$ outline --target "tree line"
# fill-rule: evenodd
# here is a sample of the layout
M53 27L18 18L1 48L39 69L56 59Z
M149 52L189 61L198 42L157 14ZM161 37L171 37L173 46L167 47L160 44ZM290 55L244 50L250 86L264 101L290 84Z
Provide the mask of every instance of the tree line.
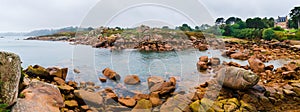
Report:
M300 30L299 30L295 32L289 32L289 30L285 30L280 27L274 27L276 21L273 17L267 18L269 17L259 18L261 17L247 18L244 22L241 18L235 17L230 17L226 19L222 17L215 19L215 24L211 26L207 24L204 24L200 26L196 26L195 28L190 27L189 25L185 24L176 28L177 29L184 31L189 31L202 32L211 33L216 35L229 36L245 39L259 39L263 38L268 40L273 39L283 40L286 39L300 39ZM288 25L287 25L290 29L295 28L293 29L298 29L300 25L300 6L296 7L294 7L289 14L290 18L288 20Z

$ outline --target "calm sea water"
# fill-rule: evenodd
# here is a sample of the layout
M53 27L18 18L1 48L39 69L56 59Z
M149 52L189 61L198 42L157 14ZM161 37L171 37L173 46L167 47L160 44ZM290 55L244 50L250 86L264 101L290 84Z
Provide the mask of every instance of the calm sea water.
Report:
M248 61L240 61L222 57L220 50L209 50L202 52L195 50L176 51L160 53L156 52L148 53L150 52L139 52L134 50L112 51L105 49L96 49L89 46L79 45L71 45L66 42L38 41L32 40L22 40L28 37L18 37L10 37L0 38L0 51L7 51L16 53L21 57L23 69L28 67L26 66L37 64L46 67L57 66L69 68L69 72L66 80L85 81L92 81L103 87L122 87L130 90L142 92L147 92L147 78L154 75L163 77L167 80L171 75L177 78L179 86L178 90L190 91L193 87L198 85L211 78L211 75L207 73L199 73L196 68L196 64L200 56L219 57L223 61L229 62L232 61L240 63L242 65L247 65ZM102 70L107 67L108 67L114 70L121 75L122 78L120 82L109 81L106 83L100 83L97 77L103 77ZM135 74L139 76L142 81L140 85L130 86L122 84L125 75ZM266 64L273 64L276 68L287 62L278 60L276 61L272 61ZM73 67L78 69L82 72L78 74L73 73Z

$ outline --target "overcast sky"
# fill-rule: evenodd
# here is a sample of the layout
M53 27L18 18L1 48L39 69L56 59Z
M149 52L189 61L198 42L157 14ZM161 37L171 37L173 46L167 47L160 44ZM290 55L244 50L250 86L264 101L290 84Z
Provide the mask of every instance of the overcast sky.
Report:
M110 10L119 6L120 5L112 5L114 6L108 4L106 8L99 8L102 10L101 14L97 13L91 13L91 10L100 10L92 7L101 5L95 5L102 0L0 0L0 32L25 32L38 29L60 28L68 26L80 26L85 21L89 21L87 14L88 15L108 15L106 16L115 15L113 16L120 19L118 21L114 19L110 20L110 25L118 25L130 27L130 25L137 24L139 23L129 23L135 21L143 21L140 19L148 19L143 22L152 19L150 23L154 23L152 20L158 20L158 23L163 22L169 25L174 25L181 24L184 22L190 21L189 19L185 19L186 16L180 17L179 15L185 13L180 13L172 12L171 10L162 10L158 8L155 8L148 6L136 8L135 10L129 10L116 16L115 14L111 14ZM200 0L200 3L202 3L208 11L211 17L214 19L218 17L226 17L234 16L239 17L243 19L250 17L269 17L286 16L294 6L300 6L300 0ZM179 1L183 1L187 2L183 4L181 3L175 5L181 5L187 9L192 7L191 4L188 4L189 0L177 0ZM164 17L153 18L159 16L154 14L164 14ZM185 15L190 16L189 14L196 14L199 12L195 11L191 13ZM166 18L172 18L169 20L161 21ZM186 9L179 9L178 8L179 12ZM137 13L147 13L143 15ZM196 15L194 18L192 19L197 20ZM171 1L178 1L176 0L168 0ZM92 22L87 24L94 24ZM129 1L135 1L133 0L126 0ZM120 1L115 3L121 3ZM141 18L142 15L145 18ZM128 19L129 16L132 19ZM96 27L99 24L95 24ZM127 1L125 0L119 0L122 1Z

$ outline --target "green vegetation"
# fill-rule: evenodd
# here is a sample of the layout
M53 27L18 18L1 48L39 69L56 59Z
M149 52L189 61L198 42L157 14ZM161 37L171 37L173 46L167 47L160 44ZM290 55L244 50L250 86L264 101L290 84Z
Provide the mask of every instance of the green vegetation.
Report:
M57 33L53 35L45 35L48 36L55 36L57 37L62 36L75 37L76 33L80 35L87 35L93 37L108 37L114 34L119 34L126 39L137 38L144 37L144 35L156 34L160 35L165 38L181 38L186 36L190 37L193 36L197 38L202 38L208 34L212 34L216 37L222 37L220 38L229 37L234 37L242 39L257 39L255 40L264 39L268 40L275 39L282 41L287 39L296 40L300 40L300 30L297 29L300 23L300 7L295 7L289 14L291 18L288 21L288 27L292 29L284 29L278 26L274 27L275 19L271 17L269 18L265 17L263 18L257 17L251 18L247 18L244 22L241 18L235 17L230 17L227 19L222 18L224 17L216 18L215 25L211 26L207 24L203 24L199 26L192 27L187 24L183 24L179 26L174 29L171 29L167 26L163 26L161 29L153 28L147 32L143 32L137 31L137 28L129 28L123 29L119 27L111 28L101 28L101 31L97 29L89 28L86 30L78 32L63 32ZM140 26L145 28L147 26Z
M10 110L8 108L7 110L8 104L0 104L0 112L10 112Z
M290 22L289 26L293 28L298 28L299 30L300 22L300 6L296 7L293 7L295 8L291 10L290 14L289 14L291 18L289 22Z
M267 29L263 31L263 39L268 40L270 40L274 38L275 36L275 32L271 29Z

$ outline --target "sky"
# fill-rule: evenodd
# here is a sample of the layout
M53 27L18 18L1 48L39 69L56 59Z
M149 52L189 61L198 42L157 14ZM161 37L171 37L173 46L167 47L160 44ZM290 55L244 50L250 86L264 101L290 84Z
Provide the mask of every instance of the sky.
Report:
M253 17L268 17L287 16L292 8L296 6L300 6L300 0L197 0L121 0L0 0L0 32L26 32L41 29L55 29L70 26L91 26L95 27L103 25L112 26L130 27L141 24L157 24L158 26L163 24L173 26L179 25L185 22L191 24L198 25L206 22L212 24L214 20L219 17L227 18L232 16L239 17L245 20L246 18ZM155 2L154 4L150 4L150 2ZM147 3L149 4L143 4L143 2Z

